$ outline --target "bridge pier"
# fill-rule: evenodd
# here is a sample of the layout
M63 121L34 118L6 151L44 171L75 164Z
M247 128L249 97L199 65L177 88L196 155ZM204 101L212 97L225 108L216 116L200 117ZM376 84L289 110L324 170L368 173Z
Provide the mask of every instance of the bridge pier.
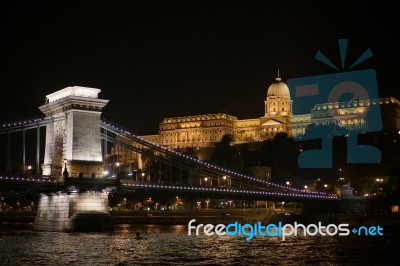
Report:
M34 222L34 230L41 231L56 231L60 232L79 231L102 231L112 229L108 197L108 193L89 192L87 193L73 193L69 194L65 193L49 194L41 194L39 201L37 212Z

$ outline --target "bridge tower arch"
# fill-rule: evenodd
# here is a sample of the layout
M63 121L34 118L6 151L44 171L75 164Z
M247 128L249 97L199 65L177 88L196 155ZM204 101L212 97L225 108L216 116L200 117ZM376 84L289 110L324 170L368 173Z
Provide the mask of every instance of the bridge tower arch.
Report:
M57 91L46 96L46 103L38 108L47 116L55 119L54 123L46 124L46 136L44 162L42 166L42 175L53 175L61 180L63 170L66 167L71 178L78 177L80 173L84 177L90 177L93 171L97 177L102 176L103 168L103 164L100 129L100 117L102 109L108 102L108 100L98 98L98 94L102 91L99 89L86 87L72 86Z

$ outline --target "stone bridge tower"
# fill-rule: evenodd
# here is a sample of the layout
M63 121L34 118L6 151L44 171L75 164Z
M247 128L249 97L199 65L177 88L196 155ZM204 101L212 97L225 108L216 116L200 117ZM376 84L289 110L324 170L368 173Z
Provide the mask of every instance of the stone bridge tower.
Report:
M108 102L108 100L98 99L98 95L101 89L74 86L62 89L46 96L46 103L38 108L47 116L54 118L54 123L46 125L46 135L44 163L42 166L42 171L43 175L55 175L60 181L61 179L63 168L67 167L70 178L78 177L80 173L84 177L90 177L93 171L98 178L103 175L103 164L100 129L100 117L102 109Z

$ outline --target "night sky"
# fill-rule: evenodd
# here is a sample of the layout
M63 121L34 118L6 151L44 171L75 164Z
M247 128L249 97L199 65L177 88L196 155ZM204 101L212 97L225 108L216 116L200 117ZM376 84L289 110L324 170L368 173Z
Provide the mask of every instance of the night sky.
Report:
M264 115L264 102L268 86L273 82L279 67L283 81L292 78L338 72L313 58L319 49L337 65L341 65L337 39L343 38L349 39L346 62L349 67L366 49L371 48L374 56L353 69L376 69L380 97L394 96L400 100L400 92L397 86L399 54L399 43L395 39L398 32L397 24L399 15L393 3L370 6L364 1L358 6L348 6L350 1L343 2L333 1L331 6L326 0L304 5L304 1L297 2L277 1L260 5L245 3L238 4L197 1L178 2L170 1L122 4L115 1L75 3L55 1L27 3L20 1L13 1L1 7L1 81L2 103L0 107L0 122L41 115L38 106L44 104L46 95L68 86L85 86L102 89L99 97L111 100L103 111L103 117L129 129L136 134L156 133L160 122L166 117L224 112L241 118L256 118Z

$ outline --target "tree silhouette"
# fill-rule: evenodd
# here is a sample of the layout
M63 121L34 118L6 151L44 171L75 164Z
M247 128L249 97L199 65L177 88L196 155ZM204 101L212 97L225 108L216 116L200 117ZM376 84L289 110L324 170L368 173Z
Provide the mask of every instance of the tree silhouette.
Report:
M215 149L212 157L211 162L221 166L229 169L234 170L241 172L244 172L245 166L243 159L239 151L235 149L230 145L233 140L233 136L230 134L225 134L220 141L215 144Z
M399 204L400 204L400 167L395 167L391 172L390 176L385 187L386 192L388 199L390 203Z
M265 141L261 154L262 163L271 167L271 176L272 180L280 182L284 182L288 179L295 175L298 169L298 165L297 161L299 153L299 148L297 143L293 139L289 137L287 133L279 133L275 135L274 140L269 140Z

